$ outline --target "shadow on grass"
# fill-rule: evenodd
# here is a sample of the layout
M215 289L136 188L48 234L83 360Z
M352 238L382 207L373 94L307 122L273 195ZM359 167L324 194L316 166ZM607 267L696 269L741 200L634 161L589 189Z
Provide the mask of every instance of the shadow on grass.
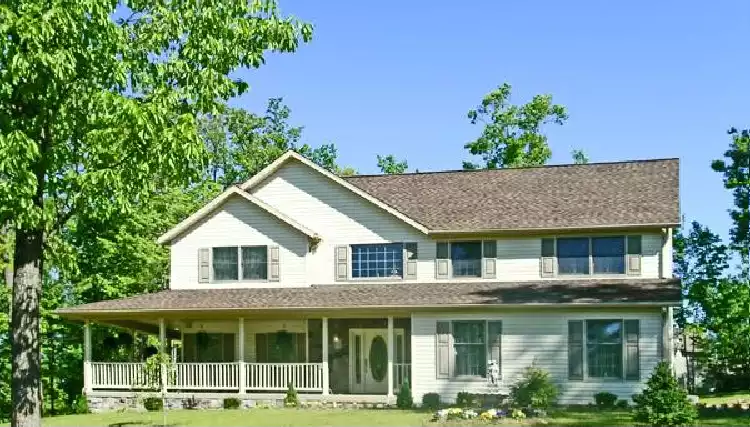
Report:
M112 423L108 424L108 427L173 427L178 425L176 424L157 424L145 422L137 421L127 421L123 422Z

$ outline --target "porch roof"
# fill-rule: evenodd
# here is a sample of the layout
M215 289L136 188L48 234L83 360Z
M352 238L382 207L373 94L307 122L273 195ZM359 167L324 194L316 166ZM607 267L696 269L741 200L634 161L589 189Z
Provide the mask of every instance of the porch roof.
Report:
M165 291L59 309L57 313L66 317L83 317L89 314L107 314L143 312L233 310L238 311L267 310L409 308L441 308L502 305L507 306L612 304L617 305L657 305L666 306L679 304L681 296L679 279L578 279L574 280L553 280L522 282L466 282L314 285L310 287L282 288L190 289Z

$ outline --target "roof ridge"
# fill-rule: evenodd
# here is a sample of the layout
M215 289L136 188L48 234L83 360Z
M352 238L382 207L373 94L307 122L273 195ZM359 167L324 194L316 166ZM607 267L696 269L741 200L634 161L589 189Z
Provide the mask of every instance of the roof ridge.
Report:
M570 167L583 167L607 165L647 163L674 161L679 161L679 157L668 157L664 158L638 159L615 161L592 162L583 164L569 163L537 165L533 165L510 168L482 169L450 169L434 171L406 172L399 174L388 174L382 173L349 175L340 177L347 180L351 179L392 176L417 175L439 174L460 173L472 173L508 171L530 169L548 169Z

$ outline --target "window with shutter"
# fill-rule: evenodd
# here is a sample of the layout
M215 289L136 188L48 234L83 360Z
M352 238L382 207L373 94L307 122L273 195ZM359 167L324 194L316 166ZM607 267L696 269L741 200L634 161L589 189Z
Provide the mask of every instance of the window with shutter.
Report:
M483 254L482 277L492 279L496 278L497 252L497 240L484 240L483 243Z
M435 263L436 279L446 279L450 277L450 247L448 242L438 242L436 245L436 256Z
M488 347L488 367L493 360L499 368L500 379L502 376L502 321L487 321Z
M441 379L448 379L452 377L452 359L453 354L452 350L451 327L450 322L446 321L438 321L436 325L436 378Z

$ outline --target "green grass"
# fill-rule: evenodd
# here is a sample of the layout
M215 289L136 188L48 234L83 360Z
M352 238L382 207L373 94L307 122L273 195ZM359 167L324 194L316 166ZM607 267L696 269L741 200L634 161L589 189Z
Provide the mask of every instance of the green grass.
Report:
M750 392L738 392L734 393L722 393L703 396L699 396L699 402L707 404L724 404L724 403L732 405L738 403L750 403Z
M417 411L381 410L260 409L249 410L186 410L168 411L165 423L170 426L363 426L424 426L489 425L481 421L463 422L435 423L430 421L431 413ZM510 419L493 425L525 426L542 425L569 426L633 426L629 412L620 410L610 411L579 409L553 412L544 420L526 420L520 424ZM137 427L163 425L163 413L114 412L102 414L70 415L46 418L42 421L44 426L89 426L112 427ZM750 426L750 417L725 416L700 419L699 426Z

